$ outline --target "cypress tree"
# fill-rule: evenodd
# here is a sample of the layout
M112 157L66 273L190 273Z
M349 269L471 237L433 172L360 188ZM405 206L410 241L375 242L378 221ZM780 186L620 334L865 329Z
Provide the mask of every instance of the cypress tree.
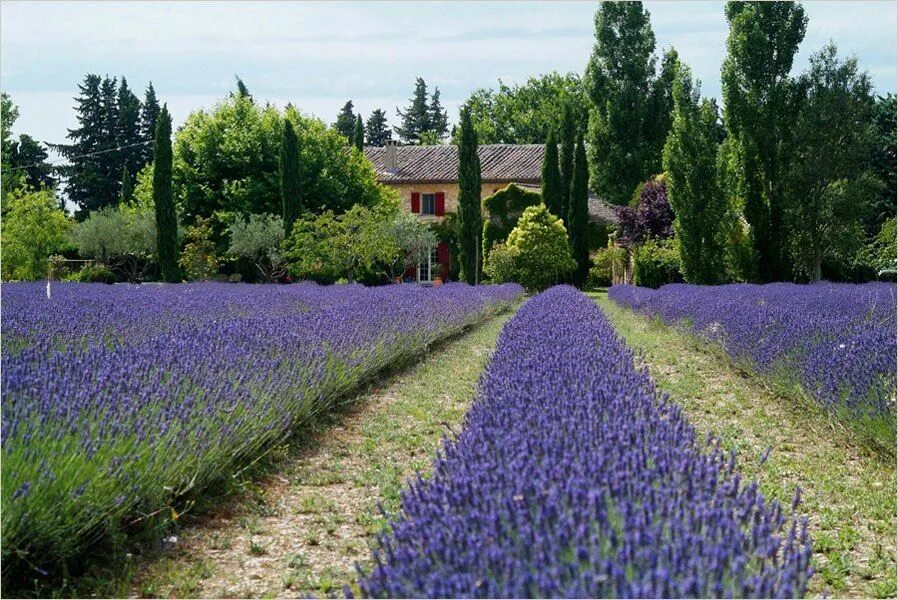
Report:
M561 175L559 170L558 149L554 133L550 131L546 143L542 168L542 193L543 201L549 211L554 215L564 220L563 205L564 205Z
M577 136L577 129L572 109L569 102L565 102L562 110L560 150L559 162L562 191L562 218L566 220L569 210L573 175L575 143Z
M129 174L127 166L124 166L122 171L121 188L121 203L130 203L133 198L133 187L130 174Z
M582 136L578 136L574 158L569 213L567 219L567 228L572 255L577 263L573 276L575 285L581 286L585 281L589 271L588 210L588 167L585 147Z
M385 112L381 109L375 109L367 121L365 135L369 146L384 146L386 141L391 140L391 132L387 126L387 120Z
M162 280L168 282L176 282L180 280L178 260L177 220L173 198L172 185L172 157L171 134L172 129L171 118L166 106L163 107L157 120L154 151L153 196L155 208L157 232L157 259Z
M280 155L280 188L285 232L288 237L292 232L293 224L300 214L301 210L300 184L299 152L297 135L291 122L285 118Z
M363 151L364 145L364 128L362 120L361 114L358 114L356 118L353 134L353 144L359 151Z
M461 279L470 284L479 283L479 250L481 242L482 224L481 199L481 167L478 153L476 132L474 130L469 109L463 108L461 114L458 139L459 185L457 231L459 254L459 261L461 268Z

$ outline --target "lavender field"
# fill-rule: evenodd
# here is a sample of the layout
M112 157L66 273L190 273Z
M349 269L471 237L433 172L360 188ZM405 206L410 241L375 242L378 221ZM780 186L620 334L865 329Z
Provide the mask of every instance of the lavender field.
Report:
M431 289L414 286L367 288L357 285L323 287L312 284L277 286L186 284L176 286L57 284L48 300L43 283L4 284L3 288L2 413L2 553L5 573L10 568L33 570L34 575L71 557L100 536L155 514L170 515L176 501L250 461L369 377L420 354L431 345L507 307L523 295L518 285L471 287L454 283Z
M704 448L679 408L657 392L646 370L635 368L633 356L596 304L571 287L555 287L530 300L505 327L460 435L446 442L429 479L416 478L402 496L402 509L388 534L380 538L372 572L363 575L359 586L364 596L383 597L801 597L811 575L807 522L796 517L797 494L791 510L765 498L754 483L743 485L732 461L710 439Z
M895 413L896 371L896 288L894 284L879 282L858 285L829 283L806 285L779 283L764 285L737 284L713 287L673 284L656 290L631 286L614 286L609 291L609 298L616 303L644 315L660 318L665 323L685 327L707 340L721 345L730 356L746 368L770 377L775 381L800 388L824 407L881 448L894 452L896 420Z

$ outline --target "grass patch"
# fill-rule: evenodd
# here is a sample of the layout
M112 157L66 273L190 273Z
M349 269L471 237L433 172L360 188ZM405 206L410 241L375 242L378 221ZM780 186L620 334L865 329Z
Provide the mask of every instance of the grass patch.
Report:
M682 408L702 440L711 431L721 438L722 445L738 451L738 467L746 477L757 480L766 496L788 505L797 485L802 488L803 510L808 516L815 548L814 562L816 573L809 592L840 597L861 596L886 597L895 596L896 566L896 466L853 439L851 431L837 426L822 409L768 386L760 377L750 376L733 364L722 350L689 335L615 305L603 294L592 294L620 334L649 369L659 389L667 393ZM769 458L763 462L761 458L769 449Z

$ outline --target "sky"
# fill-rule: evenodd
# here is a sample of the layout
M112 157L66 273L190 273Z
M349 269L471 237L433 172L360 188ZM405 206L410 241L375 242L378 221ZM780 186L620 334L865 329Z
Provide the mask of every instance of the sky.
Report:
M553 71L582 73L593 45L594 2L96 2L42 2L4 1L0 6L0 88L11 95L21 114L13 130L46 142L62 142L75 121L73 97L86 72L125 77L139 96L151 80L161 101L167 102L177 126L194 110L211 107L234 88L234 75L239 74L256 99L282 106L289 102L331 123L347 98L365 117L377 107L386 109L392 126L397 124L396 107L407 105L417 75L438 88L453 122L461 103L477 88L525 81L530 76ZM810 55L832 38L843 57L854 53L871 76L877 93L896 92L898 60L898 2L804 2L810 25L795 62L796 73L805 68ZM672 45L703 83L703 95L720 98L720 65L724 57L727 29L722 2L647 2L659 53Z

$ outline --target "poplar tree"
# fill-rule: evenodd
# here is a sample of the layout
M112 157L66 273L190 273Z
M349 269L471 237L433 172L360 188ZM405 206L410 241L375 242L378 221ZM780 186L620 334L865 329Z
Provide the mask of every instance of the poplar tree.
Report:
M295 129L289 119L284 119L284 123L280 153L280 192L282 203L282 209L283 221L286 237L289 237L292 233L293 224L300 215L301 209L299 152L298 141Z
M590 268L588 231L589 220L588 197L588 170L586 150L582 136L578 136L574 157L574 164L572 178L570 205L567 217L567 229L572 255L577 264L573 274L574 283L580 287L585 282Z
M785 191L784 173L790 163L791 136L798 113L800 96L790 75L794 56L805 35L807 20L801 4L789 2L731 2L726 5L725 14L730 27L727 40L727 53L722 68L722 92L727 133L738 150L740 180L739 187L743 189L744 215L750 226L751 241L758 259L758 272L763 280L772 281L786 277L788 270L784 253L787 232L784 227Z
M574 164L575 143L578 133L572 109L569 102L565 102L563 106L560 129L560 150L559 163L563 203L561 214L563 220L568 214L570 203Z
M166 282L180 282L178 259L177 218L174 204L172 188L172 156L171 135L172 127L171 118L166 106L163 107L157 120L154 151L153 188L153 199L155 208L157 235L157 258L161 279Z
M353 145L361 152L364 148L364 128L361 115L360 113L356 118L353 134Z
M720 282L724 274L724 249L721 238L721 226L727 210L725 199L717 180L717 112L709 100L700 101L700 88L693 84L690 68L680 64L673 88L674 111L672 124L663 155L663 164L666 174L668 200L675 215L674 227L680 246L681 270L686 281L697 284L714 284Z
M461 268L461 279L471 285L479 281L479 250L481 243L480 239L482 230L481 193L481 168L478 152L477 136L473 128L469 108L464 108L461 112L458 140L459 183L457 231L459 251L459 261Z
M562 220L566 219L563 210L564 202L561 175L559 171L558 150L554 132L550 131L545 146L541 174L541 190L543 201L549 211Z

